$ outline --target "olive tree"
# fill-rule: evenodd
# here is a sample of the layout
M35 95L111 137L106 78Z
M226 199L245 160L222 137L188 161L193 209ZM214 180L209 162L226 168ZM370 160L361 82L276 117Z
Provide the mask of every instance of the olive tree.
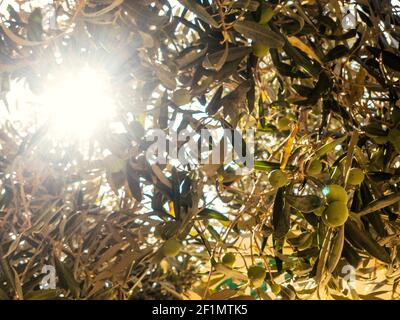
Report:
M399 6L388 0L308 0L304 1L252 0L122 0L56 1L36 8L27 0L1 9L0 62L2 100L0 130L0 299L276 299L348 299L397 298L399 278L400 147L399 52ZM245 147L253 143L252 164L225 159L222 151L220 161L176 160L169 153L162 162L150 158L154 140L151 132L190 134L175 147L183 153L187 145L202 147L201 130L244 133L233 140ZM74 120L81 121L87 107L93 103L95 112L78 127L87 127L105 111L98 96L105 90L109 91L115 113L102 119L89 137L55 133L60 125L75 126L65 119L55 126L49 114L59 105L77 109ZM67 76L77 81L79 72L86 67L101 71L106 80L106 88L95 86L90 98L82 98L90 81L70 89L62 84ZM53 83L61 85L49 108L43 110L40 97L53 92ZM211 150L224 150L226 139L210 141ZM38 103L16 102L30 94ZM48 284L49 275L55 277L55 287ZM19 119L21 110L30 115ZM167 136L167 148L173 141Z

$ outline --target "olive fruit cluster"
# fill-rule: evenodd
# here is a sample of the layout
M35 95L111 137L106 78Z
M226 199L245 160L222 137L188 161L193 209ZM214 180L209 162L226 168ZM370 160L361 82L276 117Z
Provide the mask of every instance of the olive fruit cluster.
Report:
M322 211L315 212L318 216L320 213L323 223L330 227L338 227L344 224L348 218L349 212L347 206L348 197L345 189L339 185L327 185L323 190L326 200L328 204L326 208Z

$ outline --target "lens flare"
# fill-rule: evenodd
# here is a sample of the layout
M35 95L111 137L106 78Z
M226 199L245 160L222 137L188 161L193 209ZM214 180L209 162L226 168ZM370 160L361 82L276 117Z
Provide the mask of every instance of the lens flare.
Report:
M328 195L330 191L329 188L330 187L325 186L322 190L323 195L326 196Z
M100 71L88 68L83 68L77 72L55 77L49 81L49 84L40 98L41 104L50 118L51 128L52 132L63 135L74 135L83 138L90 136L96 128L100 127L106 120L110 119L114 116L115 106L111 93L111 87L107 80L107 77Z

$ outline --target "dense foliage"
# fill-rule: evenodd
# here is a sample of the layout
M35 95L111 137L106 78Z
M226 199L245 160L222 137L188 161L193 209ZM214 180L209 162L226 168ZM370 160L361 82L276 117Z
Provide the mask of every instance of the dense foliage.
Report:
M3 10L0 32L0 63L3 118L0 124L0 299L153 299L226 299L230 298L285 299L346 299L398 298L399 290L400 136L399 63L400 19L398 8L388 0L341 1L337 0L272 1L240 0L123 0L53 1L49 6L35 7L28 1L20 0ZM14 117L15 108L8 99L19 83L36 96L46 91L47 78L85 65L106 70L118 114L84 142L52 135L46 116L19 120ZM172 126L197 132L204 128L255 129L255 168L244 175L235 174L236 164L226 163L221 165L172 163L165 165L149 162L145 155L149 145L145 138L150 129L167 129ZM57 275L56 289L41 288L43 265L55 266ZM349 285L348 277L353 267L356 271L356 286ZM23 103L18 109L35 110L36 106ZM118 123L123 130L115 131L111 122Z

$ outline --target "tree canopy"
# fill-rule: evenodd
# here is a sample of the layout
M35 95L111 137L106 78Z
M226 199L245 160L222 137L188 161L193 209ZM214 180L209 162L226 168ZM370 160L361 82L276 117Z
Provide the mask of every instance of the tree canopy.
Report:
M400 7L391 0L289 0L73 0L36 1L20 0L0 8L0 74L1 78L0 133L0 299L377 299L399 298L400 176L400 51ZM164 165L150 160L146 154L151 145L147 138L152 129L168 130L199 132L203 129L254 130L254 168L238 174L239 163L223 161L219 164L171 161ZM74 127L73 121L52 122L52 114L59 104L72 111L81 128L89 126L104 113L88 137L68 131L57 133L58 126ZM74 82L86 67L105 78L104 88L92 77L70 89L64 85L67 78ZM43 287L44 266L54 266L57 275L56 288ZM46 109L40 97L50 95L58 84L58 92ZM198 144L198 134L179 145L179 149L191 141ZM81 98L91 85L91 98ZM83 119L87 106L95 111ZM113 114L99 107L104 102ZM102 101L105 90L110 100ZM213 141L215 147L221 147L220 141ZM249 143L246 133L242 142Z

